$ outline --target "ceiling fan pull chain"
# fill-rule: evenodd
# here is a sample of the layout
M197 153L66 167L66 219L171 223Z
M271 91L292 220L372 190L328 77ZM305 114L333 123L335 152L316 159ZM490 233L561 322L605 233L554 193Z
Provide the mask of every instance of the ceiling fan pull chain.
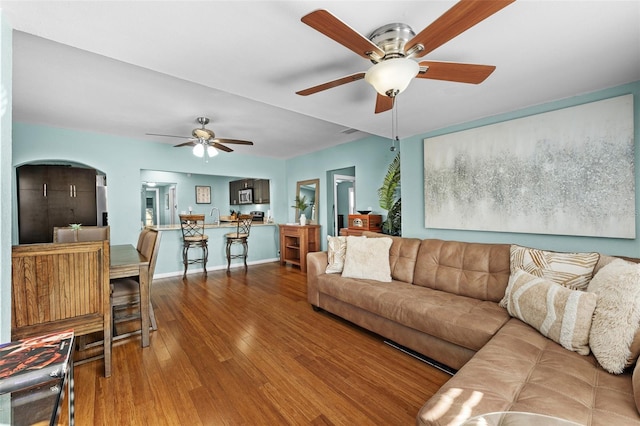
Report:
M398 132L398 117L397 96L393 97L392 114L392 144L390 148L392 152L396 150L395 143L397 140L399 143Z

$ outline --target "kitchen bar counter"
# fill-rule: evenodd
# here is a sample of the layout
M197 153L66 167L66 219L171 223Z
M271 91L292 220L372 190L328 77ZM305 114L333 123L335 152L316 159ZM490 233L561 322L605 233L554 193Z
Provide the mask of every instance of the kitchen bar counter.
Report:
M210 223L205 223L205 229L210 229L225 228L225 229L237 227L237 222L229 221L222 221L219 225ZM156 230L160 231L164 231L181 230L179 223L175 225L171 225L147 226L147 228ZM254 227L271 226L276 226L277 224L273 222L271 223L256 222L254 221L251 226L253 230Z
M160 248L154 274L155 278L182 275L184 268L182 261L182 239L181 226L177 225L150 226L147 228L159 230L162 234ZM252 264L279 261L279 233L277 223L271 223L253 222L248 241L249 246L247 264ZM212 223L205 223L205 232L208 238L209 255L207 265L207 271L226 269L227 262L225 249L226 243L225 234L235 231L238 222L222 222L219 226ZM188 275L202 273L202 269L194 268L188 270ZM232 262L231 267L244 266L243 262L236 263Z

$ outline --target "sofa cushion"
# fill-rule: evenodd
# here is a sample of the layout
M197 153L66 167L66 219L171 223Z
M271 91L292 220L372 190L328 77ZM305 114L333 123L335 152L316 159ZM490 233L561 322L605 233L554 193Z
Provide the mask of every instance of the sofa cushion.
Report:
M470 417L497 411L518 411L533 412L563 418L580 424L595 426L626 425L640 425L640 417L636 407L630 374L612 375L600 368L593 356L581 356L575 352L567 351L558 344L546 338L531 327L516 319L512 319L499 330L495 337L468 362L423 406L417 417L417 425L427 426L460 424Z
M392 242L390 238L380 238L372 239L365 237L348 236L347 241L344 268L342 272L342 276L348 278L354 278L371 279L383 282L391 282L391 275L389 259L389 252Z
M421 239L392 236L366 231L361 235L371 238L392 238L392 244L389 253L389 260L391 271L392 279L409 283L413 283L414 272L419 248L421 243Z
M325 274L318 277L318 290L337 299L430 335L475 351L481 348L509 318L508 313L494 302L484 301L418 286L398 281L383 283L371 280L344 279L338 276Z
M418 285L469 297L481 300L498 302L503 298L510 274L509 244L493 244L471 243L430 239L424 239L420 246L414 276L414 283Z
M640 414L640 367L637 361L633 371L632 378L632 384L636 408Z
M589 335L593 313L596 307L596 294L577 290L572 290L558 284L530 274L522 270L518 270L510 278L505 297L508 302L508 310L509 314L525 322L567 349L585 355L589 355Z
M542 250L512 245L510 249L510 262L511 274L520 269L524 270L530 274L555 282L571 289L586 290L587 286L593 275L594 269L600 257L599 253L570 253L546 251Z
M640 330L640 264L633 263L620 259L616 259L605 266L595 275L587 289L598 295L598 303L595 310L590 337L590 346L596 358L603 367L610 372L617 374L622 372L624 368L633 364L638 358L637 336Z
M328 273L340 273L343 271L346 252L346 237L342 236L327 236L328 245L327 256L328 263L325 272Z

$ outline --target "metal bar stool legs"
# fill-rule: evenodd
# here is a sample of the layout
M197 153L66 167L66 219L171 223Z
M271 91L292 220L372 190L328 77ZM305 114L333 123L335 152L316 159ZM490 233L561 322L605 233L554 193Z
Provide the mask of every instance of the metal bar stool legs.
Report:
M188 265L193 264L202 263L203 267L203 271L206 276L207 272L206 264L208 260L208 245L206 240L202 241L197 243L189 242L185 241L183 247L183 259L184 269L183 278L186 277ZM188 250L193 247L202 247L202 257L197 259L189 259L188 254Z
M248 268L247 263L248 249L248 245L247 238L229 238L228 236L226 246L227 267L227 271L231 270L230 269L231 259L238 258L242 258L244 262L244 266L246 271ZM243 249L242 254L231 254L231 249L232 245L238 243L242 244Z
M248 241L252 220L252 215L241 215L237 221L237 228L235 232L226 234L226 245L227 267L227 272L231 271L230 270L231 259L238 258L242 258L244 262L245 271L247 271ZM231 254L231 247L235 244L241 244L243 248L242 254Z

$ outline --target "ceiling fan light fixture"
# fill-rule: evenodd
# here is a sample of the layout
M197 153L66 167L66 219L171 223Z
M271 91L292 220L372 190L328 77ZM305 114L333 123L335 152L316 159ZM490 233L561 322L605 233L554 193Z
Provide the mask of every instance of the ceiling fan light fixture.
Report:
M219 153L217 149L213 146L209 145L206 150L209 157L214 157L218 155Z
M193 148L193 154L198 157L200 157L200 158L204 156L205 149L203 144L198 142Z
M386 96L393 97L402 92L406 89L411 81L418 73L420 68L417 62L408 58L395 58L385 60L374 65L367 71L364 78L368 83L372 85L379 94Z

